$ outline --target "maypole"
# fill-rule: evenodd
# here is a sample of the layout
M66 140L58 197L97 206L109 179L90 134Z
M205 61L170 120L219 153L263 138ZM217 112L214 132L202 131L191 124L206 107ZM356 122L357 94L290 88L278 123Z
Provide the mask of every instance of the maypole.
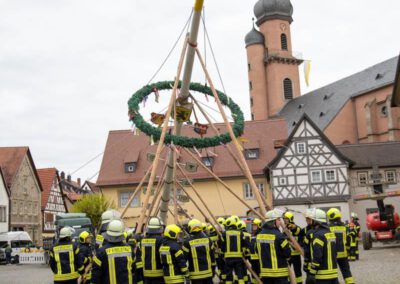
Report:
M203 5L204 0L196 0L194 6L194 11L192 20L190 33L188 39L188 44L182 82L180 92L176 103L183 105L187 104L188 99L189 95L189 89L192 73L195 55L197 44L197 40L199 28L200 24ZM170 194L171 190L174 185L174 166L176 159L176 155L175 151L170 151L167 159L168 161L167 171L166 173L164 190L162 195L160 209L160 217L165 224L167 222L169 199L170 201ZM183 122L174 120L175 125L174 134L176 135L180 135Z

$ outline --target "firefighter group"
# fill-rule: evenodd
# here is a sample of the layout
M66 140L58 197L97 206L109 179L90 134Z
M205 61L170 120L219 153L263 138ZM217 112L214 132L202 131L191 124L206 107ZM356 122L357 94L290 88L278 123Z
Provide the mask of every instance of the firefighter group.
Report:
M111 211L107 211L102 214L101 227L96 237L96 244L94 250L92 237L89 232L84 231L79 236L79 241L72 242L73 228L65 227L60 230L59 240L50 251L50 266L54 274L54 283L96 283L119 284L124 283L149 284L212 283L216 281L227 284L268 283L308 283L338 283L338 268L346 284L354 282L350 269L349 262L357 259L359 227L356 216L352 216L351 223L341 221L341 212L336 208L332 208L325 213L322 209L310 208L303 214L308 226L301 228L295 224L294 215L291 211L284 212L278 209L274 209L267 212L264 220L256 219L251 220L251 230L238 216L222 217L217 219L218 224L206 224L194 218L184 225L179 226L175 224L165 226L159 218L155 217L150 218L143 234L136 234L134 230L125 231L123 222Z

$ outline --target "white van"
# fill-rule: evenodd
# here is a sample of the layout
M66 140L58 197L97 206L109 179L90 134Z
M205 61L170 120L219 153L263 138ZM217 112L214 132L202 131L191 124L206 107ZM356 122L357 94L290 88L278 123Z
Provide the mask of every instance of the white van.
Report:
M14 263L18 263L19 257L19 253L24 251L26 248L30 248L34 247L33 243L28 233L24 231L11 231L13 232L8 232L0 233L0 249L4 251L8 244L11 246L12 250L12 262Z

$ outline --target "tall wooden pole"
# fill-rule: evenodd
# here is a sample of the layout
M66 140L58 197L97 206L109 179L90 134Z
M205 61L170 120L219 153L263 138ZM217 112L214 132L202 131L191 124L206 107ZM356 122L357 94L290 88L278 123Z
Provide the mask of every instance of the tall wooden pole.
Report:
M156 171L159 161L161 151L164 146L164 142L166 134L168 127L168 123L170 118L173 105L176 98L177 90L180 76L182 69L184 58L185 53L188 45L187 40L185 40L183 48L181 54L178 66L177 75L174 84L168 108L163 125L160 139L158 144L155 158L153 162L153 168L151 172L149 181L143 205L142 204L141 212L138 223L138 233L141 233L143 226L143 222L145 218L147 208L149 201L151 189L155 178Z
M191 28L188 41L188 45L184 70L183 75L181 88L177 102L181 105L187 104L187 99L189 95L189 90L192 73L198 34L201 18L201 14L204 0L195 0L193 17L192 19ZM174 175L173 171L174 159L174 155L175 154L171 153L168 158L168 162L169 166L167 170L163 195L163 198L160 207L160 217L166 224L168 215L168 202L163 200L169 200L170 194L171 189L174 184ZM183 122L175 121L175 127L174 131L175 135L180 135Z
M258 202L261 214L264 216L266 215L266 209L262 200L262 197L259 190L256 185L249 168L242 153L241 148L236 138L231 126L230 122L229 122L222 105L215 88L210 76L206 67L203 59L198 49L196 47L196 53L198 57L211 89L217 103L219 109L231 138L232 142L235 146L238 153L239 159L244 168L245 174L248 179L250 183L251 188L255 195Z

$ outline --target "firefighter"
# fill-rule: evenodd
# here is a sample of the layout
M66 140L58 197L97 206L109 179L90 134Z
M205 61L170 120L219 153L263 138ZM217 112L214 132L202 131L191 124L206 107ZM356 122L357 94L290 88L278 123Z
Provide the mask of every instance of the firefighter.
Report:
M222 238L220 242L221 248L224 254L225 262L226 284L233 284L233 271L238 278L238 284L244 284L244 280L245 272L243 264L243 251L250 245L246 243L243 232L239 231L236 226L238 218L237 216L232 216L227 218L225 222L225 231L222 235Z
M302 238L301 243L303 248L304 254L304 258L303 271L306 272L307 276L306 280L306 284L311 284L315 281L314 280L310 273L309 273L311 265L311 251L313 235L314 230L312 226L312 220L313 212L316 208L308 208L305 214L305 218L306 220L307 226L302 229Z
M290 265L293 265L293 267L296 279L296 283L303 283L302 276L302 267L301 256L300 252L296 250L292 245L291 247L291 252ZM294 223L294 215L291 211L286 211L283 216L283 219L286 226L289 230L294 238L298 241L301 239L301 228Z
M291 253L290 245L286 236L280 232L279 228L281 224L282 211L275 209L267 212L265 221L262 227L261 232L256 236L255 249L259 259L260 269L260 277L263 283L280 284L287 284L289 277L288 260L290 259Z
M356 257L356 260L359 260L359 251L358 246L360 238L360 231L361 229L358 216L357 213L353 212L351 214L351 222L354 223L354 227L356 234L356 249L355 253Z
M49 253L50 257L49 263L51 269L54 274L54 284L76 284L78 279L84 272L84 267L82 259L79 253L79 249L78 245L72 242L71 237L73 233L73 229L70 227L63 227L60 231L59 235L59 239L57 243L51 248Z
M347 242L348 256L348 260L351 261L356 261L357 241L357 233L354 222L353 224L351 221L348 225L347 236Z
M185 282L185 278L189 278L189 272L186 263L187 261L185 257L184 253L179 245L177 239L182 230L176 224L172 224L167 226L166 227L164 233L165 238L161 247L160 248L160 252L161 262L163 269L164 276L164 280L166 284L180 284Z
M79 238L79 252L85 268L84 269L84 273L82 276L82 282L80 283L89 283L91 278L92 256L92 249L91 244L92 240L92 236L89 232L85 231L84 231L80 233Z
M250 260L250 245L252 236L251 235L246 229L246 223L242 220L240 220L237 224L237 229L244 233L243 234L247 244L248 244L248 247L244 248L243 253L244 257L248 260ZM243 263L243 268L245 272L244 279L245 283L248 283L249 279L251 279L249 271L247 271L247 268L244 262Z
M192 284L196 284L207 283L212 284L212 278L214 274L216 264L215 260L213 243L210 238L204 235L203 230L203 224L199 220L193 219L188 223L188 227L190 236L183 244L182 249L185 253L186 258L189 264L189 277Z
M120 217L119 212L118 212L114 210L108 210L104 212L103 211L101 218L101 226L96 236L96 246L95 244L96 251L100 248L101 248L105 239L104 237L106 233L108 224L113 220L118 220Z
M258 275L260 275L260 267L259 258L256 249L256 238L261 229L262 223L261 219L256 218L253 220L252 233L249 252L250 252L250 260L251 266L254 272ZM253 277L251 281L253 283L257 283L256 279Z
M141 252L140 248L138 244L138 238L134 235L135 229L136 228L132 229L131 229L126 232L126 242L131 248L135 255L136 262L135 263L135 274L134 283L138 284L142 284L143 282L143 263L141 257Z
M133 250L128 244L124 243L124 225L121 220L113 220L108 224L105 236L106 241L103 245L97 252L93 259L93 266L91 283L100 283L104 284L119 283L133 284L135 265L135 256Z
M342 274L346 284L353 284L354 282L348 261L348 257L346 245L347 239L347 229L345 225L341 220L341 213L339 209L335 208L332 208L327 211L327 215L329 220L329 225L331 232L334 232L336 237L337 262Z
M320 209L314 209L311 216L314 229L311 250L311 263L309 271L310 277L315 279L315 284L336 284L338 280L338 274L336 254L336 239L335 234L331 232L327 224L326 217L326 213Z
M162 223L160 219L156 217L152 217L149 221L146 228L146 233L144 237L140 240L141 257L143 265L143 275L145 284L164 284L163 272L163 268L161 263L160 252L160 248L162 244L162 238L163 228Z
M216 264L218 269L217 273L221 282L224 282L226 279L225 265L224 254L221 248L221 241L216 231L216 228L212 226L214 230L214 231L210 230L210 237L212 241L214 241L215 256L216 260ZM222 233L224 231L224 227L223 223L225 222L225 218L220 217L216 220L219 224L219 231Z
M207 227L209 233L208 236L212 242L213 253L215 258L215 266L213 272L215 275L216 271L216 267L218 267L219 269L218 263L218 259L219 259L221 255L220 250L218 246L219 237L215 227L213 225L209 225L208 228ZM220 278L221 280L221 277L222 276L218 275Z

